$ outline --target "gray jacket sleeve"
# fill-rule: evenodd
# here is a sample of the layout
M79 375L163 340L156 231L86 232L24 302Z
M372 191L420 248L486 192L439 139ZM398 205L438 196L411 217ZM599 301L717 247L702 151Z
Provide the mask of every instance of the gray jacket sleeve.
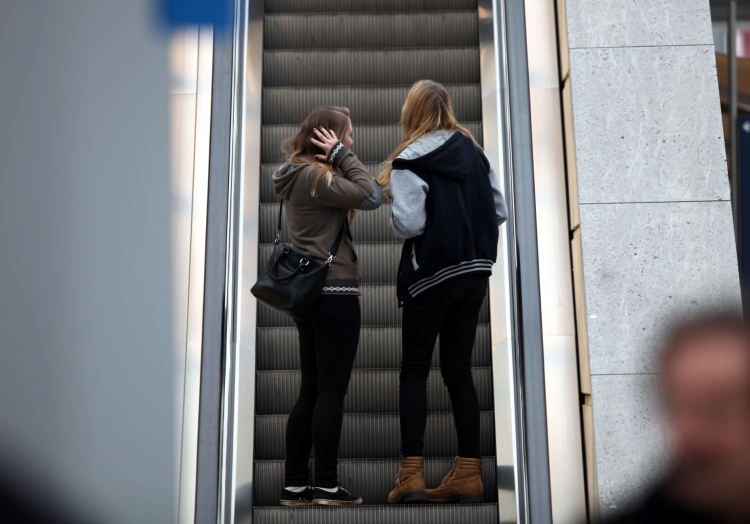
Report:
M373 195L368 199L361 204L358 209L367 211L376 209L380 207L382 203L382 191L380 187L375 180L376 179L371 179L373 190Z
M391 228L396 236L403 239L408 239L421 235L424 231L426 223L426 211L425 204L427 195L429 191L429 186L425 181L409 170L394 169L391 175L390 186L393 200L391 224Z
M489 175L495 203L498 226L502 225L508 219L508 212L506 203L502 191L499 177L493 166L491 161L487 155L485 155L490 166L490 171Z

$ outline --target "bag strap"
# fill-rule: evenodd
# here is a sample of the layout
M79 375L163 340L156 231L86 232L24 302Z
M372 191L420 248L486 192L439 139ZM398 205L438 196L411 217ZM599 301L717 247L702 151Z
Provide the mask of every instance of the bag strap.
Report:
M278 217L276 237L274 243L279 245L280 241L282 224L282 222L283 200L283 198L279 200L281 201Z
M353 239L350 230L348 217L344 217L344 222L341 227L333 245L329 252L329 256L325 263L326 265L330 265L337 255L344 231L345 231L351 242ZM282 221L283 199L281 199L280 207L277 224L277 232L275 241L275 245L280 243Z
M348 219L349 218L345 217L344 222L341 227L339 231L335 241L330 251L329 252L329 256L325 263L329 266L337 255L337 254L342 238L345 229L351 241L352 238L349 230Z

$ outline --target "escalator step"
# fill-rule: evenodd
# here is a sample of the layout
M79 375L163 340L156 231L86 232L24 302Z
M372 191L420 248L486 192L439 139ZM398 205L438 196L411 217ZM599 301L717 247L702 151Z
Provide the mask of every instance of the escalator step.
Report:
M399 411L399 371L392 369L387 370L354 370L344 404L344 413L393 413ZM297 400L301 379L300 371L258 371L256 378L256 414L289 414ZM429 412L447 412L452 410L450 399L439 370L434 369L430 371L427 383L427 407ZM493 406L492 373L491 368L473 368L472 372L481 411L491 411Z
M375 48L403 48L418 47L423 48L475 46L478 40L477 25L477 10L470 11L372 14L288 14L266 15L264 21L264 46L265 50L294 49Z
M496 524L498 520L498 506L493 503L480 504L435 506L431 505L402 505L343 507L336 508L319 506L302 508L260 507L252 510L254 524L334 524L343 523L374 524L451 524L460 523L483 524Z
M263 70L264 87L289 86L404 86L426 78L445 84L480 84L478 47L467 48L420 49L364 50L264 51Z
M393 233L390 227L391 209L391 204L384 204L376 210L359 212L351 225L351 232L355 242L397 242L401 241ZM260 204L259 243L273 243L275 238L278 219L279 203ZM286 205L282 215L282 241L289 242L286 215Z
M396 369L400 367L402 344L400 327L366 327L361 330L359 346L355 363L355 369L373 368L378 369L392 368ZM299 370L299 355L298 332L296 327L283 327L279 328L258 328L257 370ZM476 339L472 356L472 366L477 367L488 367L492 365L490 326L486 324L480 324L477 329ZM439 339L432 361L432 367L439 367Z
M362 326L366 327L375 326L400 326L402 310L397 307L396 290L396 285L374 284L360 286L361 294L360 300L362 316ZM295 326L294 322L290 317L277 312L260 303L258 307L258 327L272 327ZM489 323L489 300L487 296L481 308L479 318L479 323Z
M398 458L400 454L400 434L398 414L348 414L344 417L338 457L342 459L347 458ZM286 447L286 427L289 415L267 415L256 417L255 436L255 456L257 460L284 459ZM457 453L457 441L453 415L449 413L428 414L425 436L425 446L424 453L426 457L441 457L452 456ZM494 412L482 412L481 417L481 439L480 447L482 455L490 456L495 454Z
M274 163L270 164L262 164L260 174L260 203L278 203L280 199L273 188L273 184L272 177L276 170L280 167L281 163ZM363 164L372 177L376 177L380 171L380 164L376 163Z
M280 200L273 187L273 182L272 177L276 170L280 167L283 162L276 162L278 163L261 164L260 173L260 203L278 203Z
M354 247L358 257L363 283L391 283L396 281L402 248L402 243L355 243ZM273 254L274 244L260 244L260 261L268 261Z
M338 473L341 484L352 492L361 495L365 504L386 504L388 493L394 488L394 478L400 465L400 459L345 459L339 461ZM279 493L283 483L284 462L280 460L272 461L255 461L255 506L275 506L279 504ZM453 458L425 459L425 484L430 487L437 486L453 466ZM494 457L483 458L482 478L485 502L497 502L496 465Z
M398 146L403 135L403 129L399 124L359 125L354 124L354 143L352 150L362 163L376 163L384 161ZM294 135L299 129L299 124L285 125L263 126L262 131L262 163L280 163L284 161L285 157L281 150L281 145L284 140ZM472 133L478 143L482 144L482 122L463 122L462 124Z
M477 10L477 0L265 0L265 13L284 13L307 12L311 13L334 12L404 12L450 10Z
M343 106L349 108L355 129L362 124L395 124L400 122L402 108L410 88L406 87L341 87L319 88L276 87L263 89L263 104L262 121L263 125L299 125L312 110L319 106ZM481 121L481 89L479 85L446 85L457 120L465 122ZM355 142L359 134L355 132Z

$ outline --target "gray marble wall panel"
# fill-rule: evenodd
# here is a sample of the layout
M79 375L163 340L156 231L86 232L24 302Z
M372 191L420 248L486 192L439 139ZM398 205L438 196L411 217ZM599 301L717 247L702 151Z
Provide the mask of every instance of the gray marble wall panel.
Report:
M616 513L631 499L644 495L661 474L667 459L666 440L659 426L658 398L655 394L658 340L667 322L718 305L740 308L740 295L710 14L708 0L564 0L569 50L563 49L562 63L569 63L571 113L576 171L568 176L577 186L579 201L586 328L591 374L597 478L601 515L606 518Z
M601 517L607 518L617 514L631 500L643 497L663 473L668 460L668 452L658 400L658 375L619 375L597 376L592 379L594 406L594 425L598 471Z
M631 374L658 371L657 354L662 326L676 318L723 305L739 309L740 304L735 245L732 235L732 216L729 202L690 202L684 203L634 204L607 204L581 205L581 230L585 278L590 364L592 374Z
M567 0L567 11L570 48L604 47L649 46L713 44L708 0Z
M729 191L714 53L712 45L658 48L580 49L570 51L573 110L576 134L576 158L578 169L579 198L581 203L606 202L661 202L666 201L729 200Z

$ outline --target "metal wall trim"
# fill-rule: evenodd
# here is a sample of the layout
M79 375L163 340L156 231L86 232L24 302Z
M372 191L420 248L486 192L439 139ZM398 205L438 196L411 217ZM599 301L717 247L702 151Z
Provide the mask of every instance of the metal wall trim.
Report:
M175 214L175 267L185 272L184 277L178 271L175 292L180 302L178 313L178 342L181 359L180 363L181 387L178 393L181 407L181 432L178 460L178 523L183 524L194 524L199 403L200 397L200 366L202 333L206 226L210 133L210 122L213 45L213 28L209 25L173 33L173 41L191 42L187 48L184 43L173 49L175 63L188 64L186 69L180 68L177 78L181 80L179 91L173 87L173 101L187 98L190 104L173 104L173 131L178 139L174 145L176 157L172 168L179 181L175 186L176 196L179 200ZM191 166L188 172L183 169L186 162ZM189 131L185 123L185 118L191 123ZM190 206L184 206L184 202L190 202Z
M219 507L221 438L221 417L225 332L225 294L227 271L227 240L229 211L231 122L232 116L232 83L233 47L231 33L216 31L214 35L214 43L208 193L207 204L206 247L200 394L196 480L195 524L217 523Z
M225 396L227 423L225 430L225 470L223 489L224 510L219 521L226 524L252 522L254 479L255 381L256 359L257 301L250 290L258 275L261 119L264 1L260 0L237 0L239 24L235 36L237 52L236 73L236 127L234 141L236 152L232 223L230 234L230 245L233 251L232 284L226 290L232 298L233 307L229 310L232 330L227 347L228 363L227 380L232 383Z
M570 244L569 213L565 167L560 70L558 30L555 2L548 0L525 0L530 99L531 103L534 179L536 198L537 237L543 330L549 454L550 485L552 500L552 517L555 522L585 522L586 513L579 386Z
M504 23L497 31L505 36L505 42L510 143L509 158L513 188L514 224L516 259L516 341L517 355L518 394L519 462L525 465L520 471L524 476L526 495L525 500L526 506L518 518L536 524L552 523L552 517L544 365L544 355L539 276L535 193L531 124L529 77L524 0L504 0Z

